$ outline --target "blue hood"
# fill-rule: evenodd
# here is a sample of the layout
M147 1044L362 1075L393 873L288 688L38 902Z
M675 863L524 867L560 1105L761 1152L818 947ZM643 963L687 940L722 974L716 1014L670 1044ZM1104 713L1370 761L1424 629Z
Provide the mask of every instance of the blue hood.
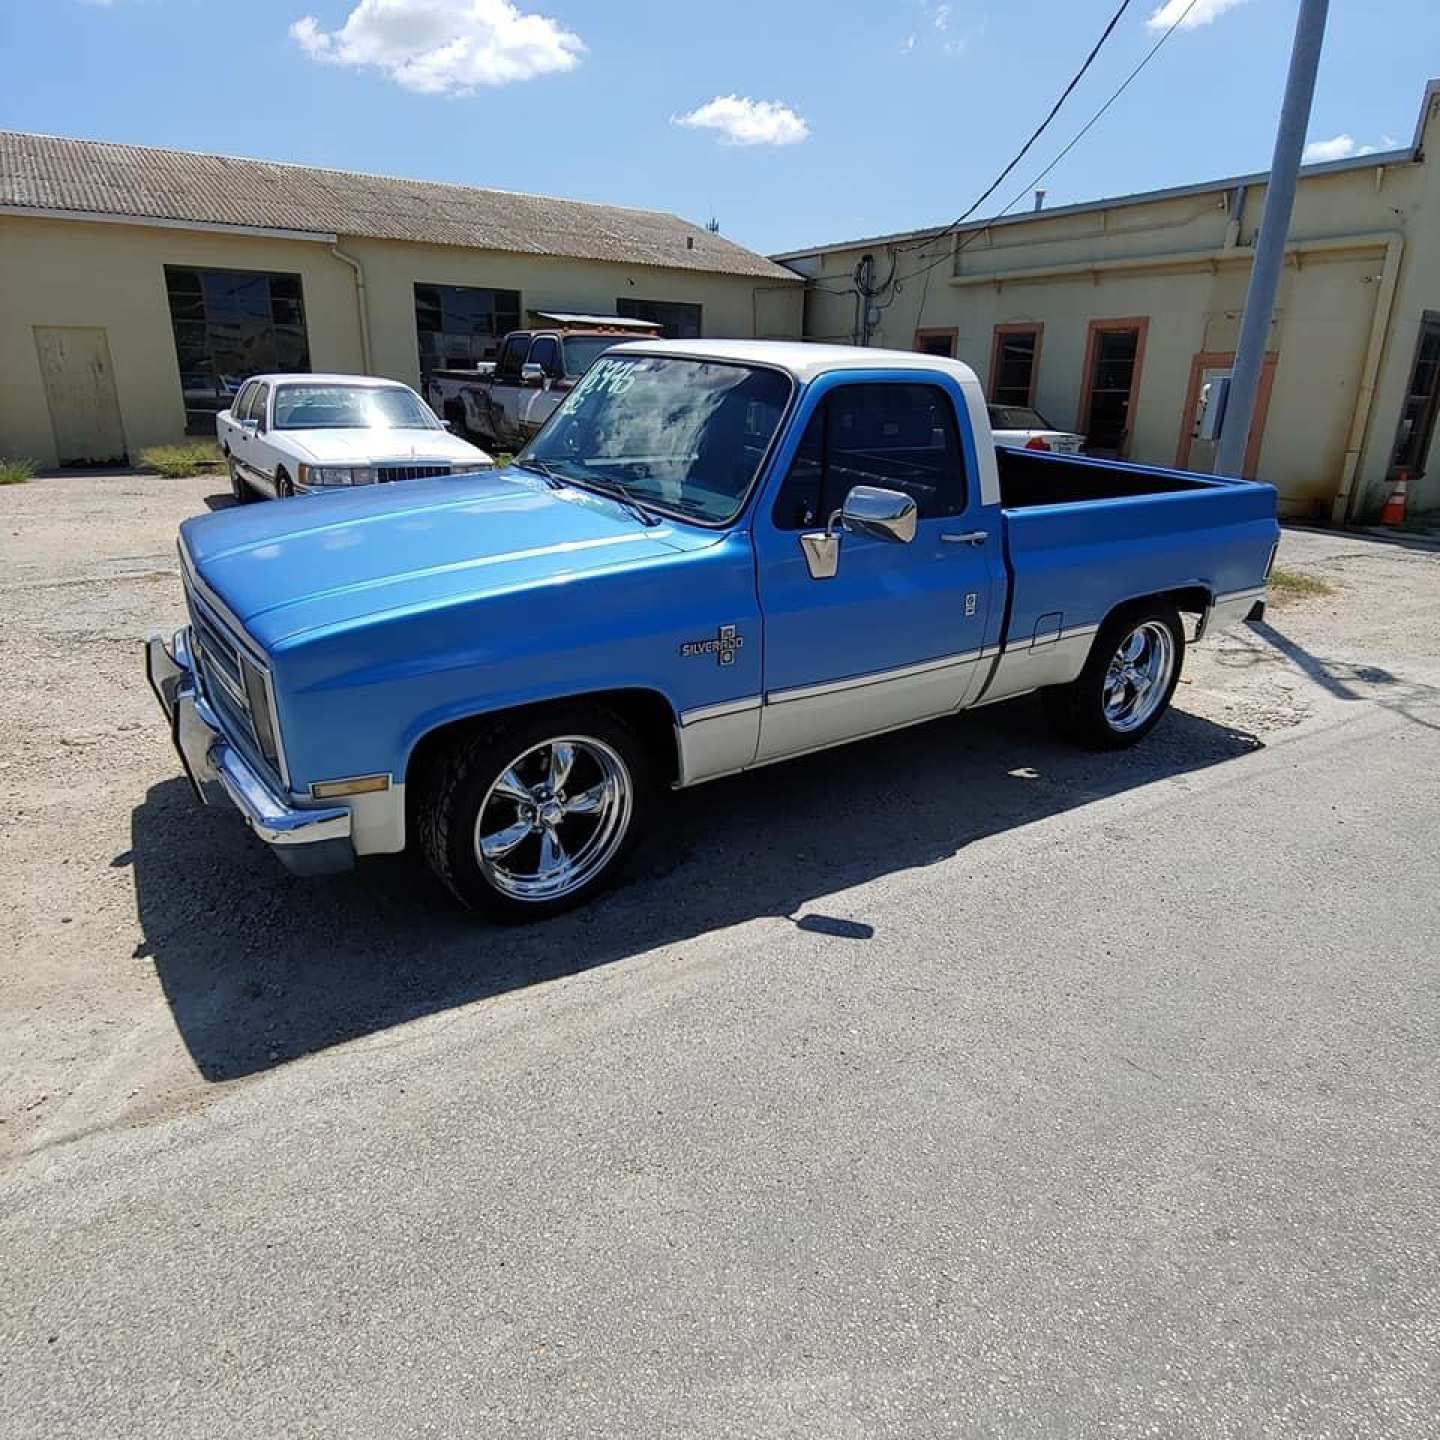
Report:
M190 519L181 526L182 542L204 582L267 650L302 635L373 618L473 599L488 593L569 580L592 571L626 566L715 542L715 533L684 526L645 526L617 502L576 489L553 490L537 477L513 469L479 475L404 482L246 506Z

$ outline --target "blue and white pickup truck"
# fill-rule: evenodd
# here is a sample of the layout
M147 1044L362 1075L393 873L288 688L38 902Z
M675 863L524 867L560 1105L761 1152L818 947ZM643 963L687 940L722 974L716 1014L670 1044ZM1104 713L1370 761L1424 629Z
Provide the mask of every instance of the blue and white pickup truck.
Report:
M651 341L625 345L595 363L513 467L487 474L365 488L190 519L178 544L191 625L147 644L147 671L200 798L219 786L292 870L318 873L413 844L462 902L494 914L539 916L578 902L604 886L654 820L655 794L1040 689L1065 730L1086 744L1117 749L1138 741L1164 714L1181 671L1189 611L1198 635L1258 612L1278 539L1274 490L1265 485L993 445L982 388L964 364L919 354L781 342Z

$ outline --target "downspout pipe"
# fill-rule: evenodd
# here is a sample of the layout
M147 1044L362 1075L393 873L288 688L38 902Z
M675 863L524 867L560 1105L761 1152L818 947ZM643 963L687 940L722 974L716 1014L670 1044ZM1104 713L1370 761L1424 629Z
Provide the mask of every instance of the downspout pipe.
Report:
M372 371L371 352L366 284L361 263L354 257L342 251L337 243L330 245L330 252L336 259L350 268L354 274L359 325L362 367L367 376Z
M1379 282L1368 342L1355 406L1347 439L1338 489L1332 505L1331 522L1340 527L1352 522L1360 496L1355 483L1358 466L1373 406L1377 378L1383 352L1390 330L1390 321L1404 247L1404 238L1397 233L1389 240Z

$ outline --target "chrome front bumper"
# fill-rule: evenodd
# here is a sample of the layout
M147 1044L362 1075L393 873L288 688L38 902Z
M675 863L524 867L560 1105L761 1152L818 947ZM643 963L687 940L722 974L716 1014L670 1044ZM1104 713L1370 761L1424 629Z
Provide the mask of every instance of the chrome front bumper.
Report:
M179 758L201 804L208 804L207 786L218 783L259 838L266 842L288 869L301 874L320 874L345 869L354 863L351 813L346 807L299 808L273 790L242 753L226 739L216 715L205 698L190 649L188 629L180 629L167 645L160 633L152 634L145 642L146 676L166 717Z

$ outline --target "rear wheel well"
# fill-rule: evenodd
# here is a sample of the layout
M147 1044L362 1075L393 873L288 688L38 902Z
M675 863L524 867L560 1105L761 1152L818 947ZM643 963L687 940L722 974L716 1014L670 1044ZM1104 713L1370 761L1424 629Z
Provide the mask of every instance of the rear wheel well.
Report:
M1192 613L1201 617L1213 602L1212 592L1205 585L1193 585L1135 596L1117 604L1106 614L1099 628L1103 629L1117 614L1135 607L1160 602L1167 602L1183 613Z
M485 712L451 721L425 733L411 750L405 773L407 795L418 797L434 761L456 742L480 729L514 716L562 706L570 707L592 703L619 715L643 738L653 758L656 776L663 784L672 784L678 775L678 758L675 734L675 714L668 700L658 692L641 688L624 688L559 697L553 700Z

